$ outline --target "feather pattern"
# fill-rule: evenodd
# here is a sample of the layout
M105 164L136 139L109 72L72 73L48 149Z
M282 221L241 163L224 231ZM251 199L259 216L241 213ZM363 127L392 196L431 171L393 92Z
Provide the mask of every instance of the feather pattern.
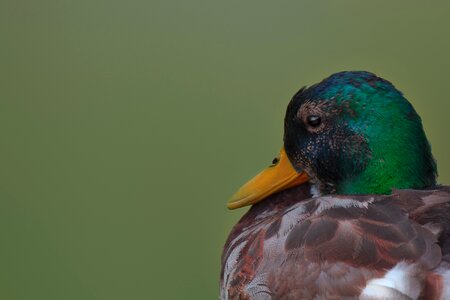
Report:
M392 195L336 195L311 198L309 186L303 185L271 196L251 208L233 229L224 248L222 258L221 299L449 299L450 291L445 288L450 279L450 187L438 187L428 190L394 190Z

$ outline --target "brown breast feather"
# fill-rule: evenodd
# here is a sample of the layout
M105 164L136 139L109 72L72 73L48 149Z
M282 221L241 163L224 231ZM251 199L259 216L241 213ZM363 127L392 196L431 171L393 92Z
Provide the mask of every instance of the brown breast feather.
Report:
M423 295L428 299L437 299L442 287L440 276L430 272L441 263L442 253L446 259L450 249L450 209L450 190L447 186L427 191L399 190L388 196L329 196L309 199L309 187L305 185L272 196L252 207L233 229L225 245L222 258L221 295L222 299L314 299L337 299L357 297L368 280L381 276L400 261L418 263L424 269L425 285Z

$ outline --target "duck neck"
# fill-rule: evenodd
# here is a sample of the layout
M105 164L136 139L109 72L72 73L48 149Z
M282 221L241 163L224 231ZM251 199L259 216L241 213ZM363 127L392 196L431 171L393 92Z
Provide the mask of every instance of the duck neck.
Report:
M350 176L345 178L334 187L337 194L390 194L393 189L422 189L436 185L436 164L431 152L429 144L424 134L419 134L413 142L408 143L399 139L392 139L389 141L381 141L371 148L372 152L371 158L362 172L354 176Z

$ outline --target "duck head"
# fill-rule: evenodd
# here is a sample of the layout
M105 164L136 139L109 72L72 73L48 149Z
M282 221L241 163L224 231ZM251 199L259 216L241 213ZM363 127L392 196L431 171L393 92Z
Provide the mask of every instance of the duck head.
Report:
M412 106L398 90L389 82L371 73L359 71L337 73L310 87L301 89L294 95L287 108L284 129L284 146L271 166L264 170L240 189L229 201L228 208L232 209L256 203L276 192L307 182L314 186L318 194L389 194L393 188L407 188L422 189L436 184L436 165L419 116Z

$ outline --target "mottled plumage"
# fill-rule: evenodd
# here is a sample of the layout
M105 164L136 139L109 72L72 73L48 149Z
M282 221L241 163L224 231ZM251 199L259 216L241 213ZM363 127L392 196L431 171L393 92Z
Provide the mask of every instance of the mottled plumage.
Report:
M308 185L303 185L268 197L265 201L253 205L233 229L225 245L222 258L221 299L358 299L371 279L381 278L391 269L402 262L413 267L414 272L408 280L420 288L412 299L443 299L443 295L444 281L450 281L450 272L448 266L450 262L450 187L440 187L424 191L412 190L396 190L390 196L378 195L332 195L309 199ZM386 299L404 299L391 290L392 297Z

